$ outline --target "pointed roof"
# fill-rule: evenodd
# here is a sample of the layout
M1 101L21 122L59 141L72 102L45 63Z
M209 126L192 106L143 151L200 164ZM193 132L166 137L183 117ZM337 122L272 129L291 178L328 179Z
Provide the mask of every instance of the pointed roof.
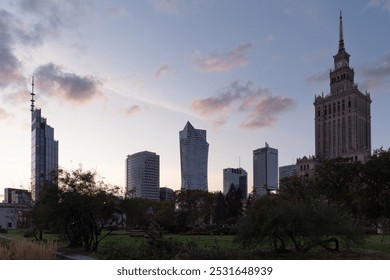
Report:
M342 12L340 9L340 16L339 33L339 52L341 51L345 51L344 40L343 32L342 19Z

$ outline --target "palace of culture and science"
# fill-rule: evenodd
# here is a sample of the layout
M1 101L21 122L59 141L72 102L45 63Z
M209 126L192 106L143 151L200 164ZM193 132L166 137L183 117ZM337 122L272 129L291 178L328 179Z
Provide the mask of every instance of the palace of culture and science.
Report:
M315 108L315 157L298 159L297 164L297 168L298 174L309 173L308 176L315 169L315 165L320 162L341 157L356 161L365 162L371 154L371 114L370 112L371 100L369 93L362 93L358 88L354 81L354 69L350 67L349 60L350 56L345 49L343 32L342 15L340 11L339 39L338 52L333 56L334 60L334 69L330 70L330 93L325 96L323 93L315 98L314 104Z

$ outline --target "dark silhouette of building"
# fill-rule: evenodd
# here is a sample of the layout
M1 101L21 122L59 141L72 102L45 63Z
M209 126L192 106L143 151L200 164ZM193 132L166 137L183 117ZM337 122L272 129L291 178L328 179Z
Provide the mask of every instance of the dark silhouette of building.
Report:
M54 139L54 128L48 125L46 118L41 116L41 110L34 107L34 78L32 82L31 103L31 144L31 191L33 202L39 199L42 193L43 188L57 186L58 179L58 141Z
M349 60L350 56L345 50L342 19L342 15L340 10L339 43L337 54L333 56L334 60L334 68L330 72L330 94L315 96L315 155L318 160L322 161L340 157L349 158L353 161L358 161L365 162L370 155L371 151L371 116L370 112L371 100L369 92L363 93L358 89L358 85L354 81L354 69L350 67Z

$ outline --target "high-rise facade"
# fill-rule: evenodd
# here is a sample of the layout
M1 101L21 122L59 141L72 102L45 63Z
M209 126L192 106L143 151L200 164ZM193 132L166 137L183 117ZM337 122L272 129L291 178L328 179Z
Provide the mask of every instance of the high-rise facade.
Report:
M209 145L206 140L206 130L199 129L195 129L190 122L187 122L183 130L179 132L180 144L181 181L181 190L197 190L208 191L208 179L207 175L208 167L208 157Z
M160 183L160 163L159 156L155 153L147 151L137 153L130 155L128 155L126 161L126 191L128 197L135 197L151 199L158 200L160 199L160 191L159 187Z
M257 196L262 196L268 193L266 192L277 190L278 186L278 150L270 147L266 142L265 147L257 149L253 151L253 184L254 190Z
M317 159L321 161L342 157L357 161L365 162L371 152L371 116L370 112L371 100L369 93L362 93L354 82L354 69L350 67L349 62L350 55L345 50L342 20L342 15L340 11L339 40L338 53L333 56L334 60L334 68L330 72L330 93L324 96L323 92L320 96L315 96L315 154Z
M53 128L47 124L47 120L41 116L41 109L33 109L32 113L31 140L31 145L32 149L31 154L31 187L32 199L35 201L39 199L42 193L43 188L46 187L57 186L58 170L58 141L54 139L54 128Z
M231 186L233 184L236 189L240 189L241 191L241 199L246 200L248 191L248 180L247 173L244 169L240 168L225 168L227 169L223 169L223 194L225 195L228 193Z
M31 194L33 201L37 201L41 197L43 189L46 187L57 187L58 181L58 141L54 139L54 128L48 125L46 118L42 117L40 109L35 108L34 101L34 78L32 81L31 104L31 183Z

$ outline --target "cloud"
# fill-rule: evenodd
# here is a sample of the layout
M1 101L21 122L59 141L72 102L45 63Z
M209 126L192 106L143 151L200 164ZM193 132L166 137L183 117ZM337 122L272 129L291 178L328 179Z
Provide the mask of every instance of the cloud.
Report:
M153 5L156 10L160 12L170 13L170 14L179 12L178 11L181 3L181 0L153 0Z
M50 62L49 64L43 65L37 68L34 73L37 88L45 94L49 96L53 96L71 103L73 104L80 105L87 103L92 100L104 96L101 91L102 83L93 76L80 76L76 74L63 72L61 67Z
M390 87L390 52L378 58L380 59L376 62L368 64L362 67L361 72L362 70L363 83L366 88L370 90L381 87L389 89Z
M23 88L19 88L21 89L18 89L5 96L4 99L7 103L8 102L13 105L25 104L29 104L28 103L30 99L30 92Z
M7 112L7 111L0 107L0 121L3 121L13 117L13 114Z
M247 59L245 58L245 54L247 50L251 48L251 44L245 43L246 44L241 44L233 50L221 54L217 51L205 57L201 57L199 53L196 54L194 61L198 68L203 71L210 72L222 72L229 71L235 68L239 67L243 67L249 63Z
M241 128L250 129L256 129L262 127L272 127L278 120L277 115L292 108L296 104L291 98L279 96L270 96L259 91L258 101L252 106L250 113L247 117L245 121L240 125Z
M390 12L390 0L370 0L368 4L368 6L380 7L381 8Z
M140 106L136 105L135 105L122 109L122 114L127 117L131 116L141 111L142 110Z
M14 53L14 49L15 45L25 37L23 31L22 25L12 14L5 10L0 10L0 75L0 87L5 87L14 82L20 82L23 78L21 71L21 63L18 59Z
M4 9L0 9L0 88L6 87L12 84L21 84L26 80L23 74L23 63L18 58L16 50L20 48L31 48L41 45L46 37L59 34L61 28L74 27L81 17L80 15L86 5L86 1L71 0L67 1L49 0L21 0L12 5L18 9L18 13L13 13Z
M174 68L171 66L167 65L163 65L161 66L157 69L157 70L155 74L157 78L159 78L165 75L174 71Z
M250 81L245 85L240 85L238 81L235 81L221 91L215 96L203 99L193 100L190 106L192 110L193 110L203 117L211 118L211 122L216 126L220 126L226 123L228 118L228 114L237 113L241 113L246 115L243 122L240 125L241 128L248 129L256 129L262 127L274 126L278 119L278 115L284 111L291 109L295 104L294 100L287 97L277 96L273 96L270 90L260 88L256 89L252 89L252 84Z
M128 13L125 7L119 6L118 7L114 7L107 9L108 14L113 17L120 17L127 16L128 14Z
M73 28L78 24L82 14L91 6L89 1L69 0L65 1L53 0L19 0L19 9L29 15L36 16L35 28L39 31L37 34L45 33L43 35L56 33L63 28Z
M315 74L305 79L306 83L310 84L314 84L321 83L327 81L329 81L329 70L325 71L324 72Z

